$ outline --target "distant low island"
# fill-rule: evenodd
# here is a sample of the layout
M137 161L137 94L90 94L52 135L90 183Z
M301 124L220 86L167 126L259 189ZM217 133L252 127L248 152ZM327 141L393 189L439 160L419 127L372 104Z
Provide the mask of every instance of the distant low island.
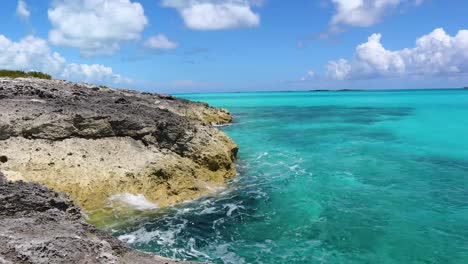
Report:
M360 89L340 89L336 90L330 89L317 89L315 90L308 90L311 92L353 92L360 91L364 91L366 90Z

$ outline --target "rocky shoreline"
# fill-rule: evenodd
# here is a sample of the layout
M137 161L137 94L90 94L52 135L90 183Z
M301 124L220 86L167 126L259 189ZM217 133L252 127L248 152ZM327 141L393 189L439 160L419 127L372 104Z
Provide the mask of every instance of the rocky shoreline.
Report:
M0 171L0 264L21 263L49 264L62 263L120 263L163 264L182 263L128 248L124 243L86 223L83 218L80 210L67 195L55 192L37 183L26 183L21 181L13 182L8 182Z
M107 208L117 206L135 206L135 201L150 208L169 206L205 195L219 188L236 175L234 164L238 149L237 145L225 134L213 126L231 123L232 116L225 110L165 95L138 92L57 80L25 79L5 79L0 79L0 169L5 177L0 184L0 198L2 202L0 225L2 238L0 244L0 263L11 261L29 263L58 263L59 256L70 256L70 264L89 253L93 256L89 261L75 263L151 263L132 259L145 256L126 249L114 239L85 224L79 208L60 192L66 193L86 213L88 222L101 226L108 224ZM83 248L81 253L68 252L44 233L36 245L32 241L39 235L39 227L49 230L48 234L62 234L60 230L67 230L65 236L72 240L75 232L79 238L69 244ZM67 224L77 229L66 229ZM16 229L7 229L11 223ZM45 254L42 259L35 254ZM109 260L101 261L101 255ZM50 255L53 250L58 256Z

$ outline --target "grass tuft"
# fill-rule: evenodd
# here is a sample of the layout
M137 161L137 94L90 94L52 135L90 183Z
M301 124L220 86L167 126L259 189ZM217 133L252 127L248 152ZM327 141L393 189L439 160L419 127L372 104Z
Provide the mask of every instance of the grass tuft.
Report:
M51 75L40 72L34 71L27 72L23 71L7 70L0 70L0 79L1 77L18 78L33 78L46 79L51 80L52 78L52 76Z

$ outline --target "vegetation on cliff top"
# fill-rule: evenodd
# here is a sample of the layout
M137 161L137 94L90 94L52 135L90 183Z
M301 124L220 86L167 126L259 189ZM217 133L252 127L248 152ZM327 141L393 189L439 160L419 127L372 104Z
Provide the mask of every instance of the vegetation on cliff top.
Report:
M52 78L52 76L48 74L40 72L34 71L27 72L23 71L9 70L0 70L0 79L1 77L18 78L33 78L46 79L51 80Z

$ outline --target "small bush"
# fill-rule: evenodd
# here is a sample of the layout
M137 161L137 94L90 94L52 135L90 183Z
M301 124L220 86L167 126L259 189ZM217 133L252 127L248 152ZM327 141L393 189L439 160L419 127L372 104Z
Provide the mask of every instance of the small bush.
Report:
M51 75L40 72L34 71L27 72L23 71L5 70L0 70L0 79L1 77L18 78L31 78L48 79L48 80L52 79L52 76Z

